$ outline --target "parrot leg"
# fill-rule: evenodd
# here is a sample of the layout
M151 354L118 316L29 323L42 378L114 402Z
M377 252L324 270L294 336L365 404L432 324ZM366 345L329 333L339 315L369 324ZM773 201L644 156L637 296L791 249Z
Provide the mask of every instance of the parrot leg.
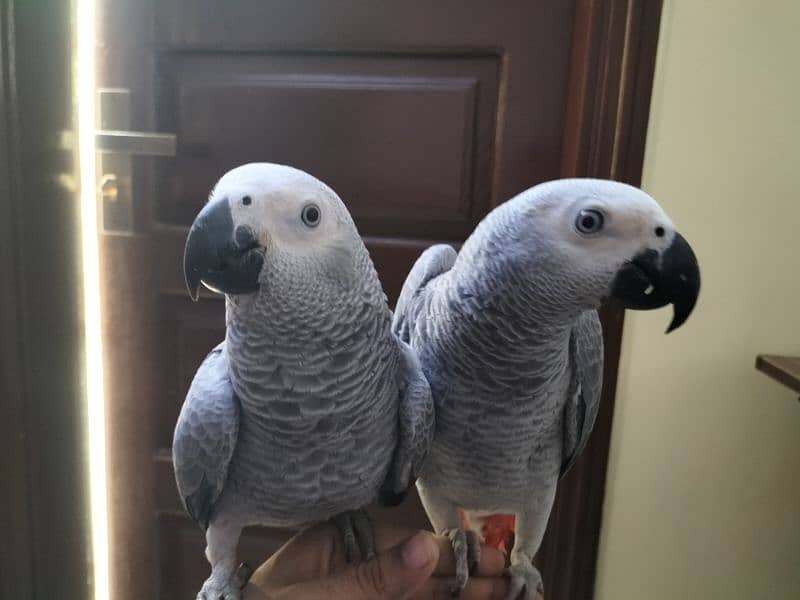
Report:
M241 524L237 522L223 519L218 519L211 523L206 532L206 556L212 568L211 576L207 579L198 595L196 600L241 600L241 588L244 583L236 571L236 549L242 528Z
M362 509L353 512L351 517L362 560L371 560L375 555L374 539L373 534L372 523L367 513Z
M537 568L533 566L532 560L540 546L543 538L555 494L555 484L539 499L530 509L516 513L516 525L514 546L510 554L510 565L506 571L510 579L510 585L506 600L543 600L543 579Z
M349 511L335 516L332 520L341 535L344 547L346 562L351 563L355 562L357 553L365 560L369 560L375 556L373 533L370 519L363 509Z
M456 563L456 574L455 583L451 591L454 595L458 595L467 584L470 574L474 574L479 561L480 551L480 540L477 534L471 531L465 531L461 526L458 506L436 491L418 481L418 492L424 508L435 530L438 534L447 536L450 540Z

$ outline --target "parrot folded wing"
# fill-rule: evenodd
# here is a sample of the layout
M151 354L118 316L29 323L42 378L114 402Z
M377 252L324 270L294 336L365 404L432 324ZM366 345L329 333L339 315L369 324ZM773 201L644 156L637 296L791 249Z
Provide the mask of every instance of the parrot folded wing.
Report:
M407 343L398 340L401 356L402 367L400 371L401 384L400 401L398 414L399 424L399 438L387 479L382 486L380 502L387 505L397 505L403 498L407 490L416 480L433 439L434 429L434 409L431 391L416 354Z
M572 330L569 347L573 378L571 389L564 411L564 430L561 473L562 477L569 471L583 450L591 434L598 412L602 388L603 372L603 346L602 327L596 309L585 312L579 316Z
M215 503L219 497L225 484L229 464L236 444L239 425L239 404L232 387L229 375L226 355L222 343L212 350L198 369L184 403L175 429L172 452L176 480L181 497L187 511L203 528L207 529Z
M451 246L444 244L439 244L426 249L417 260L411 270L403 286L395 308L392 330L403 342L410 343L411 331L415 326L417 319L424 318L425 312L417 299L428 283L440 275L450 270L455 262L458 253Z

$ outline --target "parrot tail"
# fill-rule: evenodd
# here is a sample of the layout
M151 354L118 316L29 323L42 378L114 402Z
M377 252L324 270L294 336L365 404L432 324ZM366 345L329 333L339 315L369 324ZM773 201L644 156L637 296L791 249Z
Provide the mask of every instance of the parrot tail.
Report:
M496 514L481 518L472 522L464 511L460 511L461 526L465 529L474 529L473 525L480 526L480 537L485 544L491 547L495 548L508 555L513 547L514 542L515 522L515 516L512 514Z
M493 547L508 555L514 543L515 517L513 514L496 514L486 518L482 528L481 535L488 546Z

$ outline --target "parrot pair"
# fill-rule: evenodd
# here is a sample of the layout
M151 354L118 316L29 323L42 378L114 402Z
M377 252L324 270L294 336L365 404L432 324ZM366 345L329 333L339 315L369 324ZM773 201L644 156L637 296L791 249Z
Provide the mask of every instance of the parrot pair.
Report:
M236 546L243 526L254 524L289 527L331 519L341 531L349 559L373 556L371 526L362 508L377 499L394 505L414 481L436 532L449 536L456 556L456 590L463 588L479 561L481 524L493 513L515 515L515 542L510 554L510 598L530 600L543 593L541 577L531 562L544 534L559 477L569 469L585 445L597 415L603 368L602 332L596 309L605 299L616 298L629 308L648 309L674 304L673 330L688 318L699 294L700 278L694 253L656 202L637 188L609 181L585 179L558 180L533 187L490 212L458 252L443 244L423 252L408 276L392 317L372 262L344 204L328 186L300 170L273 164L248 164L230 171L220 180L190 230L183 259L187 286L195 299L201 284L226 295L226 336L198 369L176 425L172 451L178 488L188 512L205 530L211 574L197 597L204 600L239 599L242 582L236 575Z

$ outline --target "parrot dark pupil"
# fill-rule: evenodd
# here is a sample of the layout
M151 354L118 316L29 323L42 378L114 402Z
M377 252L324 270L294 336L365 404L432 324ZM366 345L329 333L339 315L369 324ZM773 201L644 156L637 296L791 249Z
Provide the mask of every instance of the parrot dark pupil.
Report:
M303 221L307 226L312 227L316 226L319 222L320 218L320 212L318 208L314 205L310 205L305 207L302 212L301 217Z
M592 209L586 209L579 212L578 216L575 222L575 226L578 231L585 234L593 234L598 232L602 229L604 222L604 217L599 211Z
M252 201L251 197L249 196L244 196L242 199L242 203L245 205L250 205Z

